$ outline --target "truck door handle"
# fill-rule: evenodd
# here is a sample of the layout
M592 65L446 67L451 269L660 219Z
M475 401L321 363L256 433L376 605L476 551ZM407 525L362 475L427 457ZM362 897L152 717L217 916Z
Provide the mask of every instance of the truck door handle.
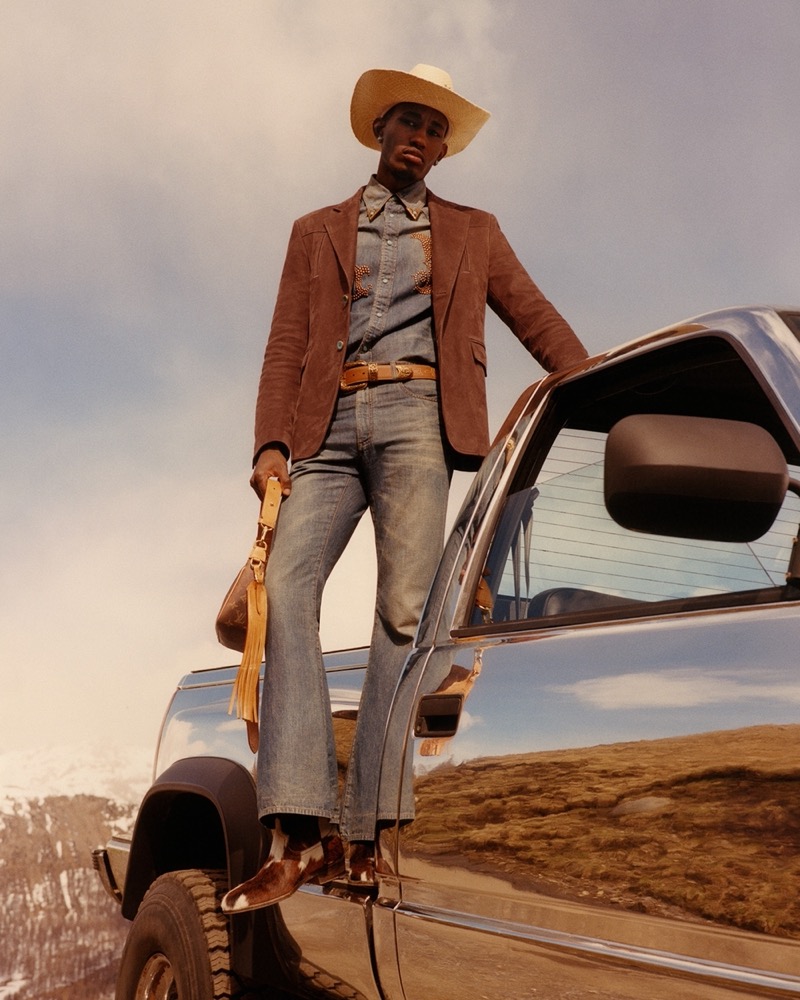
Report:
M436 693L422 696L419 703L414 724L414 736L419 737L450 737L456 734L464 701L464 694L441 694Z

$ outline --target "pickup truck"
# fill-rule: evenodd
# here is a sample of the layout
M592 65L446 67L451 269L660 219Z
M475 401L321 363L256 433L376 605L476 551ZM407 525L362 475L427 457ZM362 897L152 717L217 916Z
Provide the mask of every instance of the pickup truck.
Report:
M243 724L227 715L235 666L196 671L181 679L162 724L152 785L140 805L133 833L95 851L95 866L131 924L121 961L117 1000L303 996L391 1000L721 1000L800 996L800 435L800 309L756 308L719 310L652 333L536 383L515 405L472 483L445 547L413 645L396 690L381 760L404 754L402 787L381 786L381 795L415 818L380 830L377 883L365 888L339 880L304 887L281 905L227 918L219 911L219 895L257 870L268 846L256 814L253 763ZM364 649L328 653L326 665L340 768L345 768L364 672Z

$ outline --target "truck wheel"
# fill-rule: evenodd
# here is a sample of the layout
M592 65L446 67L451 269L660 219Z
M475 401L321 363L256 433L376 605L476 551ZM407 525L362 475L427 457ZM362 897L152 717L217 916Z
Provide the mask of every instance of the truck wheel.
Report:
M219 907L219 900L226 890L226 873L188 870L165 873L154 882L144 898L130 929L122 954L116 993L117 1000L218 1000L231 995L230 953L228 924Z

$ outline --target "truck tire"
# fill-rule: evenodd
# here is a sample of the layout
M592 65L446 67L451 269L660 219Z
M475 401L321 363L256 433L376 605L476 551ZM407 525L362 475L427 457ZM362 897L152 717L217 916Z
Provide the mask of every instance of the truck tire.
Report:
M189 870L166 873L153 882L144 898L131 926L123 951L117 983L116 1000L227 1000L231 995L230 948L228 923L219 907L219 901L226 888L226 873Z

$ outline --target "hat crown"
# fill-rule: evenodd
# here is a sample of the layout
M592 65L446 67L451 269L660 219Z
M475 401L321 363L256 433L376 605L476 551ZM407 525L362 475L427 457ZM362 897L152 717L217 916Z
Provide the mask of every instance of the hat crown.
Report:
M442 87L450 91L454 91L452 79L447 72L437 67L425 64L417 64L414 68L410 70L410 74L435 85Z
M426 64L418 64L409 72L381 69L368 70L359 77L351 98L350 118L353 131L359 141L369 148L377 150L381 148L374 133L373 125L376 119L384 115L394 106L405 103L419 104L433 108L447 118L449 126L447 134L447 156L452 155L464 149L471 141L489 117L489 113L456 93L450 75L440 68Z

